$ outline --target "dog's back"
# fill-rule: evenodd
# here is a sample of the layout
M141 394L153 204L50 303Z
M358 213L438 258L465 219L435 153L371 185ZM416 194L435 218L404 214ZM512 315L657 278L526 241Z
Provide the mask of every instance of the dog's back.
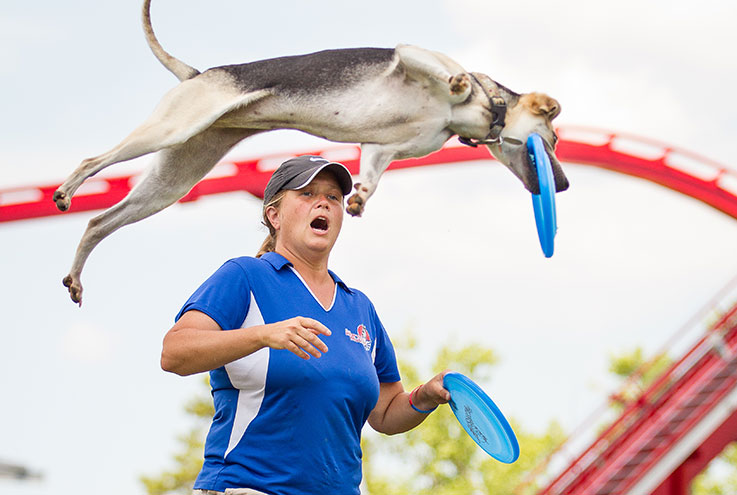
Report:
M358 81L365 80L378 75L387 70L394 60L394 49L378 48L354 48L346 49L326 50L304 55L282 57L242 64L216 67L207 71L222 71L230 75L241 90L245 92L261 89L273 89L275 93L281 94L318 93L339 90L354 86Z

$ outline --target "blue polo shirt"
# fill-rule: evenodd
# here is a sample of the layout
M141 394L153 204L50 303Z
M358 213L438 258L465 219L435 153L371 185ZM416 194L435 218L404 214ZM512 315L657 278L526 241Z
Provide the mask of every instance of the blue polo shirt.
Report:
M378 399L380 382L396 382L400 380L393 347L369 299L360 291L347 287L334 273L329 272L337 286L331 308L324 308L288 261L278 253L266 253L260 259L245 257L229 260L190 297L177 316L177 320L188 310L201 311L214 319L224 331L286 320L296 316L309 317L319 321L331 330L331 336L319 336L330 350L321 357L304 360L288 351L265 348L210 372L215 413L205 446L205 462L193 488L222 491L228 488L252 488L273 495L358 495L361 478L361 430Z

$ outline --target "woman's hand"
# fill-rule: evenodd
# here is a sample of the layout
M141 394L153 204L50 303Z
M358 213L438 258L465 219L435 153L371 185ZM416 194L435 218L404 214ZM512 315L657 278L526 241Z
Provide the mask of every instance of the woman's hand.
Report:
M450 402L450 393L443 387L443 377L451 370L445 370L434 377L430 380L413 391L412 402L418 409L427 410L433 409L439 405Z
M405 432L417 426L428 417L430 412L440 405L450 401L450 394L443 386L443 378L450 370L446 370L407 394L401 382L381 383L379 398L368 419L369 424L377 431L390 435Z
M300 316L260 327L260 339L264 346L275 349L285 349L306 360L312 356L318 359L323 353L328 352L328 348L317 335L331 335L331 331L319 321L309 318Z
M180 318L164 337L161 360L162 369L181 375L187 375L212 370L254 353L266 347L277 349L287 349L303 359L309 359L311 355L319 358L322 352L327 352L327 346L318 338L318 334L330 335L330 330L315 319L297 317L276 323L223 331L213 319L204 313L194 310L189 310Z

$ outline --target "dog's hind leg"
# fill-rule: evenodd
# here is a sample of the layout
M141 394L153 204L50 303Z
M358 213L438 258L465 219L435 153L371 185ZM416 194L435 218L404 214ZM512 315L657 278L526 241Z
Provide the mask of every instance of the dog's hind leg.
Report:
M182 144L160 151L153 166L127 196L117 204L90 220L77 249L70 272L63 280L63 284L68 288L72 300L81 305L82 293L81 274L85 263L92 250L106 237L121 227L139 221L160 211L169 206L185 195L216 163L226 152L241 140L260 131L245 129L210 128Z
M270 94L269 90L260 90L245 94L223 81L221 77L207 73L194 79L183 82L165 96L149 118L118 145L102 155L84 160L80 165L55 192L53 199L59 210L66 211L70 206L72 197L84 180L110 165L183 143L210 126L225 113L235 108L247 105Z

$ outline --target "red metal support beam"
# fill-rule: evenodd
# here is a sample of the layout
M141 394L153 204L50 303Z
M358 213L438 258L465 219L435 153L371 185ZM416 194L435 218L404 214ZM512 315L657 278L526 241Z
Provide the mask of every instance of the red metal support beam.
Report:
M693 479L697 475L718 455L732 442L737 440L737 410L718 427L682 464L653 491L651 495L690 495L689 487Z

